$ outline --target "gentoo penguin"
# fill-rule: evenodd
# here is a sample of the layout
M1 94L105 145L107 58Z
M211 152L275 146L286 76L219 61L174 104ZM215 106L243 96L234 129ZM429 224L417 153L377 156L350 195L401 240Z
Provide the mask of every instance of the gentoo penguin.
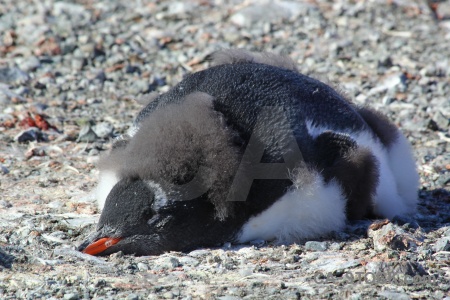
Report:
M265 53L254 54L241 50L226 50L213 54L213 67L191 74L166 93L153 97L138 115L129 136L117 141L110 152L98 162L101 173L98 191L99 207L103 210L96 230L78 249L91 255L107 255L121 250L124 254L155 255L168 251L188 251L199 247L214 246L227 242L243 243L258 239L289 243L315 238L343 229L347 220L375 217L390 217L415 212L417 198L418 176L408 141L388 119L372 109L355 105L326 84L298 72L294 62L287 58Z

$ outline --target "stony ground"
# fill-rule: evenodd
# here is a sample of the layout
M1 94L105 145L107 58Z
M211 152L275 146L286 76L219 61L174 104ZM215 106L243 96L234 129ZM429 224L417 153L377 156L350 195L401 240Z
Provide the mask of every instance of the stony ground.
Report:
M0 299L80 298L113 299L299 299L349 298L354 299L450 299L450 3L442 2L435 15L424 1L391 0L351 1L235 1L213 0L178 1L61 1L1 0L0 7ZM252 245L225 245L219 249L201 249L188 253L170 253L154 257L134 257L117 254L99 259L73 250L94 227L99 215L92 194L97 178L95 163L101 153L109 149L113 137L126 132L140 107L135 99L154 91L165 92L186 74L209 66L208 55L215 50L235 47L286 54L299 63L301 71L332 83L357 103L370 105L386 113L402 130L412 143L421 177L419 212L411 219L397 218L392 221L363 221L350 224L346 230L321 240L286 246L255 241Z

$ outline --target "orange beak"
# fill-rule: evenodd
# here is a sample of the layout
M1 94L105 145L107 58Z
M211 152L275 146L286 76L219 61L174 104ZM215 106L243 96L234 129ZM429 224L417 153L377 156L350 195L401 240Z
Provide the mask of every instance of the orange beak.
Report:
M102 238L88 245L82 252L91 255L96 255L104 251L108 248L118 243L123 238Z

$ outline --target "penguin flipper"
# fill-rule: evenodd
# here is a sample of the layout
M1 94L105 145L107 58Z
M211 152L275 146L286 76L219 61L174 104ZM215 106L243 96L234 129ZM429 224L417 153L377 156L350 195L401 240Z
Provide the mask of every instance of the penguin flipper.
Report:
M352 149L357 148L357 144L349 135L328 130L322 133L315 138L314 142L314 146L316 150L316 158L318 165L324 168L331 166L338 158L342 157Z
M358 108L358 112L363 118L382 143L386 150L389 167L393 175L398 194L406 208L407 212L411 213L415 212L418 199L417 190L419 186L419 176L416 167L415 161L410 144L406 138L394 124L388 120L388 118L376 110L366 107Z
M373 211L374 197L378 183L379 176L378 163L376 158L369 149L358 145L355 140L346 134L329 131L325 131L315 138L315 145L317 153L317 160L326 182L335 179L339 182L347 199L346 210L347 218L351 220L364 218L373 216Z

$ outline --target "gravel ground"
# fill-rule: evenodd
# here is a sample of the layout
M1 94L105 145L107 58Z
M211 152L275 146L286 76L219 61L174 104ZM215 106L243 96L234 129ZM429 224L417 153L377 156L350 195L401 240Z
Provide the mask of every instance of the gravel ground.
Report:
M342 298L361 299L450 299L450 2L443 2L437 7L440 20L436 19L424 1L393 0L349 1L241 1L207 0L183 1L61 1L1 0L0 8L0 299L62 298L67 299L254 299ZM368 104L387 114L402 130L412 143L421 177L419 212L411 219L397 218L392 221L362 221L349 224L346 230L323 239L295 245L278 245L257 241L250 245L225 245L217 249L201 249L188 253L168 253L160 256L140 257L125 256L118 253L105 258L90 257L73 250L94 227L99 216L92 193L98 176L95 164L100 154L109 149L113 138L126 132L140 107L136 99L151 92L165 92L186 74L209 66L207 56L215 50L235 47L286 54L299 63L302 72L332 83L359 104Z

